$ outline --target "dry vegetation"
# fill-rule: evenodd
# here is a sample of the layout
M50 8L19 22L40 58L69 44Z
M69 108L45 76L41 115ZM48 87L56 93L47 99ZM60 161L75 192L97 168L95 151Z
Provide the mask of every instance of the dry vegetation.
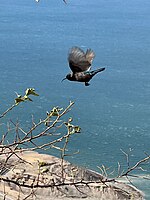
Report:
M128 167L126 171L121 171L121 167L118 163L118 176L110 180L107 170L104 166L100 167L101 174L75 166L65 160L66 156L71 156L67 148L70 138L81 131L80 127L72 124L73 119L69 116L67 120L64 120L64 115L66 117L74 104L74 102L70 102L68 106L65 109L57 107L52 108L50 112L47 112L44 119L40 119L38 123L35 123L32 117L31 126L27 132L19 125L19 122L15 123L11 120L8 124L6 132L2 135L0 143L0 167L1 193L4 199L12 198L17 196L17 199L40 199L44 194L44 199L64 198L70 198L74 197L79 198L98 198L105 199L111 196L112 199L137 199L141 199L143 198L141 193L133 187L129 186L118 181L118 178L127 177L129 180L130 176L135 176L134 171L138 169L143 170L142 165L149 162L150 156L148 155L143 159L137 162L134 166L130 166L129 159L129 155L123 151L126 157ZM17 97L14 104L4 112L0 117L4 119L8 112L26 101L32 101L31 96L39 96L33 88L30 88L25 91L25 95L17 95ZM60 159L49 155L36 153L39 149L44 151L48 149L54 149L60 152ZM41 139L44 138L47 137L47 142L43 143L37 144L37 140L46 141ZM14 134L14 140L10 142L10 134Z

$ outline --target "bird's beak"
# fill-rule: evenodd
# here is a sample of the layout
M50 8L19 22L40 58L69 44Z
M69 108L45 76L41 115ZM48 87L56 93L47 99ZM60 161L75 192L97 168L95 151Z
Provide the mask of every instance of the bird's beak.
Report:
M62 82L67 79L66 77L63 79L62 79L61 83Z

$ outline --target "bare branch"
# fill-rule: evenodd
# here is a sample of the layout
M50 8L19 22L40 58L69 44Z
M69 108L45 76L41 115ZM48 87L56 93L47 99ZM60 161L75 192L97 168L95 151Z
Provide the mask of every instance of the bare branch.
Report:
M121 175L121 177L126 176L128 176L130 172L134 171L136 169L143 163L146 163L149 159L150 161L150 155L148 156L143 159L139 161L133 166L129 168L128 169L128 170Z

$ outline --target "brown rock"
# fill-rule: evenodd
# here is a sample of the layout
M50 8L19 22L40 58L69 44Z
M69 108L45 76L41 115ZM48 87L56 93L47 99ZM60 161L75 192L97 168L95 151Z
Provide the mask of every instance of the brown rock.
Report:
M135 188L121 182L115 181L110 180L106 181L106 178L100 174L91 170L75 166L68 162L53 156L29 151L31 152L27 152L19 153L18 157L14 155L8 160L7 165L2 165L5 161L5 156L0 156L1 168L1 175L2 179L11 180L4 184L1 180L0 187L0 195L8 194L6 196L6 200L16 200L18 196L21 200L28 196L28 200L38 199L49 200L61 199L68 200L73 199L77 200L82 198L94 200L109 200L130 200L128 199L137 200L143 200L143 194Z

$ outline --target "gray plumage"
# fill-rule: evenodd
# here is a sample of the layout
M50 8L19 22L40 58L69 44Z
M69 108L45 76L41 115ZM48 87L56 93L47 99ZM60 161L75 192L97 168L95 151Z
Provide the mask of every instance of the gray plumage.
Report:
M65 79L62 80L69 79L67 80L73 81L84 82L87 87L89 84L88 82L91 80L94 75L106 69L104 68L100 68L96 70L92 71L90 71L93 59L94 59L95 55L94 51L90 49L87 49L85 53L82 49L81 49L78 47L72 47L69 52L68 56L68 60L70 68L72 72L73 73L68 74Z
M95 56L94 52L90 49L87 49L86 53L84 53L84 51L78 47L72 47L70 51L69 52L68 59L69 65L73 73L86 71L91 69L90 68L92 63L92 61Z

